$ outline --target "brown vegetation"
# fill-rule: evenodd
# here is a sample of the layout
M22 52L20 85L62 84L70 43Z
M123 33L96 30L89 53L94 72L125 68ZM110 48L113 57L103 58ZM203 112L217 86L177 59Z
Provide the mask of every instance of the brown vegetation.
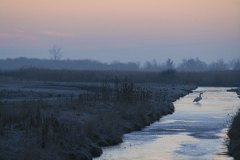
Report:
M100 156L102 152L101 147L117 144L121 142L123 133L139 130L157 120L163 115L174 112L174 108L171 102L182 96L186 95L193 87L185 86L174 88L165 88L154 90L147 88L143 88L136 85L125 80L126 81L116 81L115 84L103 83L99 87L95 86L78 86L86 91L81 93L61 94L40 93L33 91L29 92L1 90L0 107L0 159L22 159L26 160L31 159L40 160L44 159L48 160L61 159L73 160L78 159L92 159L92 157ZM5 98L17 97L19 96L23 99L19 101L8 100L2 100ZM30 97L31 94L34 99L29 100L25 97Z
M229 141L228 146L228 150L230 155L234 157L234 159L239 160L240 160L240 109L239 111L234 118L233 117L232 123L228 132ZM239 96L240 94L240 88L236 89L231 91L235 91Z
M229 140L230 138L228 146L229 154L235 158L237 160L239 160L240 158L240 110L237 115L234 118L229 130L228 134Z

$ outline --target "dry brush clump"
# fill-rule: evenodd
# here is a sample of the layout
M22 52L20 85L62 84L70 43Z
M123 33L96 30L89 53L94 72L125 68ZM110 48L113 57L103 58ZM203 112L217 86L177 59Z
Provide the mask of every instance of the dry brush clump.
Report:
M75 156L78 160L81 156L85 155L91 159L92 155L98 156L101 152L101 149L93 144L90 143L91 141L84 132L84 125L82 124L71 122L66 122L59 120L58 116L53 113L50 109L43 108L34 102L25 102L20 106L11 106L1 107L0 116L0 129L1 137L8 145L15 144L14 139L15 135L17 135L19 141L23 142L15 146L11 146L12 150L8 151L12 153L1 152L4 146L4 143L0 143L0 150L1 154L0 158L6 159L10 159L10 157L22 159L29 159L33 156L27 157L31 151L35 158L38 157L38 159L55 159L54 157L59 157L57 159L61 158L56 155L61 155L62 159L70 159ZM81 154L83 150L87 150L85 152Z

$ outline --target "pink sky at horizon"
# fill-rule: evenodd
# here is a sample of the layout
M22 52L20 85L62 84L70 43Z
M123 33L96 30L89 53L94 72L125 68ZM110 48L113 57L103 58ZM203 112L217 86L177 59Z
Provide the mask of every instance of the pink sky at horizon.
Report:
M240 53L240 0L120 0L49 0L1 0L0 11L0 58L25 56L30 57L48 58L48 48L55 44L63 48L65 58L87 58L105 61L119 60L122 61L143 61L146 59L165 59L169 57L178 60L188 57L199 57L203 59L209 59L209 54L212 60L218 58L229 59L239 57Z

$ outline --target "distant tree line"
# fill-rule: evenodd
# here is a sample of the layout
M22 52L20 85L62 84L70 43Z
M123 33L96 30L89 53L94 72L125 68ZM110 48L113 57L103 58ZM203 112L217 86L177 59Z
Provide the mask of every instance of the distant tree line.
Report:
M105 71L101 70L87 70L83 71L79 70L58 70L44 69L30 68L28 69L10 70L0 71L0 82L3 81L19 80L53 82L77 82L92 83L90 82L99 83L106 82L110 83L114 83L119 80L122 81L126 79L131 82L136 83L151 83L176 84L192 84L202 86L229 86L240 87L240 70L216 71L187 72L172 70L167 70L159 72L153 71L117 71L109 70Z
M163 63L159 63L155 60L145 62L143 66L140 63L132 62L125 63L117 61L110 63L106 63L93 60L63 60L59 59L60 55L60 49L54 47L51 51L53 57L51 60L45 59L41 59L25 58L25 57L10 59L11 58L5 59L0 59L0 70L13 70L25 68L30 68L53 69L62 69L85 70L123 70L134 71L157 71L172 70L192 72L192 71L196 72L203 71L215 71L236 70L240 70L240 59L235 59L228 63L221 59L220 59L209 64L197 58L183 59L181 63L177 65L170 59Z
M202 61L198 58L192 59L194 58L189 58L191 59L183 59L181 63L179 65L175 65L173 61L170 59L168 59L165 63L159 64L154 60L151 62L146 62L142 69L144 70L148 70L152 71L156 70L157 71L169 70L186 71L192 72L192 71L196 72L203 71L216 71L235 70L240 70L240 59L235 59L230 62L224 62L224 60L220 59L209 64L205 63L207 62Z

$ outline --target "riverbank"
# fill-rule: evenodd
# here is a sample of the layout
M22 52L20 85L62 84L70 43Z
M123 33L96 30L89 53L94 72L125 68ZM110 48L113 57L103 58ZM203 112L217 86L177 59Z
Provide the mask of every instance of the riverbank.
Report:
M113 83L103 83L99 84L93 83L60 83L26 82L2 83L0 87L0 135L1 139L0 144L0 159L31 159L40 160L44 159L48 160L76 160L74 159L88 160L101 155L102 151L101 147L118 144L122 141L122 134L139 130L157 120L164 115L174 113L174 107L172 102L181 97L189 93L197 87L193 86L179 85L174 86L157 84L134 84L127 81Z
M239 110L235 117L233 119L232 123L228 132L229 141L228 146L228 150L230 155L234 157L235 160L240 160L240 110ZM239 99L240 97L240 88L239 88L237 89L231 90L235 92L239 95Z

